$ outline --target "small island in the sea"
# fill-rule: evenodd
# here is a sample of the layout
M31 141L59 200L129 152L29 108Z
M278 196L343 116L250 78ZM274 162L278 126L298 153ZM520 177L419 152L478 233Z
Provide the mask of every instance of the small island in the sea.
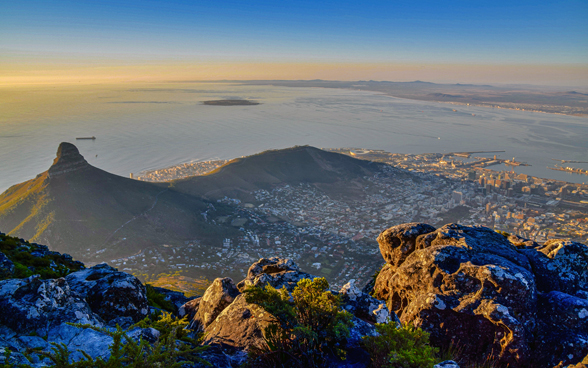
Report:
M248 100L236 99L228 99L226 100L217 100L203 101L203 104L207 105L228 106L233 106L252 105L258 105L261 103L257 102Z

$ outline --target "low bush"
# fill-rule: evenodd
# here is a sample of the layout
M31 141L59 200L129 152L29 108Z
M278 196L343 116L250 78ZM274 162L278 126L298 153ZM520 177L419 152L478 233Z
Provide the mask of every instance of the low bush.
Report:
M174 304L170 301L165 299L165 295L157 291L152 285L146 284L146 293L148 305L169 312L175 312L176 308Z
M89 325L70 324L77 327L90 328L113 337L113 343L110 347L110 356L106 361L101 358L94 359L84 352L79 351L84 355L85 359L75 362L70 362L70 353L65 344L52 343L53 347L51 352L35 351L39 355L49 358L58 368L118 368L122 367L133 368L176 368L193 366L197 362L211 367L211 364L199 356L207 347L199 345L201 341L197 339L188 338L189 331L184 329L188 322L184 319L175 319L169 313L164 313L157 318L147 318L125 331L119 327L113 332L109 330ZM159 338L153 345L143 339L135 340L128 337L127 332L135 327L153 327L161 333Z
M408 324L398 328L395 322L390 322L385 324L377 324L376 329L379 335L377 336L365 336L363 339L363 346L370 356L371 362L370 367L378 368L382 367L391 368L430 368L435 364L436 360L435 356L437 349L429 345L429 333Z
M14 274L8 278L25 278L35 274L40 275L42 279L51 279L63 277L84 267L82 263L74 261L70 256L48 251L46 247L32 243L27 242L17 238L2 234L0 237L0 252L4 253L14 264L15 268Z
M331 357L345 358L345 342L349 334L349 329L352 325L352 314L340 310L340 297L332 294L329 290L329 286L325 278L318 278L314 280L306 279L300 280L291 295L285 288L277 290L269 285L264 289L257 287L251 287L245 290L246 302L258 304L275 317L279 322L269 326L264 332L264 346L251 348L247 365L251 367L325 367Z

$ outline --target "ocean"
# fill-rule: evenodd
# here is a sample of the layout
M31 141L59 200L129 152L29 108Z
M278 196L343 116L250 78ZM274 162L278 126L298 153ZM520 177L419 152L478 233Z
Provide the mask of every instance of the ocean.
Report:
M516 167L515 171L535 176L579 183L588 182L588 176L555 171L546 168L557 162L551 159L588 161L588 119L581 117L407 100L372 92L319 88L301 88L241 85L230 83L136 83L123 85L0 87L0 191L34 177L50 167L60 141L74 143L90 164L121 176L192 161L233 158L256 153L264 150L306 145L325 148L348 147L379 149L391 152L410 153L505 150L497 156L530 163L530 167ZM203 106L202 101L220 99L250 99L261 103L254 106ZM588 169L588 164L566 164L570 166ZM95 136L97 140L75 140L86 136Z

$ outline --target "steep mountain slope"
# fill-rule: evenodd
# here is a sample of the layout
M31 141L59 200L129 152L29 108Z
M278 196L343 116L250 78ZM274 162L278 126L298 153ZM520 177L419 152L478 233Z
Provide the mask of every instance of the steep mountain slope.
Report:
M234 230L207 223L202 213L208 210L221 215L227 211L221 206L211 204L197 197L181 193L167 186L133 180L114 175L89 165L73 144L63 143L59 147L56 158L50 169L31 180L11 187L0 196L0 229L10 234L46 244L55 250L70 253L80 259L91 260L86 256L101 251L102 257L128 255L148 246L182 242L189 239L218 238Z
M255 155L235 159L208 175L189 178L175 181L174 188L182 192L212 198L220 198L226 196L240 198L246 200L252 199L247 192L259 189L269 189L276 185L306 183L312 184L333 196L349 196L360 195L365 184L363 177L372 175L383 167L383 164L360 160L341 154L325 151L309 146L297 146L287 149L266 151Z

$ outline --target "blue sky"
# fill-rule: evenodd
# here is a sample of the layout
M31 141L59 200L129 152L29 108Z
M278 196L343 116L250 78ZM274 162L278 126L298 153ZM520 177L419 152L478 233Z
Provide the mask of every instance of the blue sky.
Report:
M0 52L6 56L30 55L33 59L49 62L56 58L74 62L85 58L123 61L290 62L412 63L503 64L588 64L588 1L372 1L366 2L348 1L36 1L3 1L0 5Z

